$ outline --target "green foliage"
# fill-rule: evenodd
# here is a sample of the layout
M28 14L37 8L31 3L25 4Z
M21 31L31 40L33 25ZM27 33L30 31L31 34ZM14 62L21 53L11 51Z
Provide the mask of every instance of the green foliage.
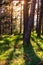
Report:
M0 37L1 41L0 39L0 62L3 61L2 64L3 65L5 63L7 64L5 65L9 64L7 65L35 65L39 64L43 65L43 64L40 63L43 61L43 36L39 37L37 37L36 32L33 32L31 36L31 44L30 42L29 46L23 45L23 39L22 41L23 37L22 35L14 35L16 36L12 35L4 35Z

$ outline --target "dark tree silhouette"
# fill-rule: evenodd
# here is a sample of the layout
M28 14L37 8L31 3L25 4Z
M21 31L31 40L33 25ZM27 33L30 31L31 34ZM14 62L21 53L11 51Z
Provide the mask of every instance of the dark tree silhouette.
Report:
M24 36L24 42L25 40L25 36L27 31L28 25L28 2L29 1L25 0L24 7L24 34L23 38Z
M24 45L25 43L28 44L30 43L31 32L33 25L33 21L34 17L35 9L36 0L32 0L31 5L30 13L29 20L27 21L26 20L25 18L24 22L25 20L27 25L27 22L28 22L28 27L24 29L26 30L24 37ZM26 9L26 8L25 7L25 9ZM25 13L26 13L26 12L25 11ZM26 15L25 14L25 16L26 16Z

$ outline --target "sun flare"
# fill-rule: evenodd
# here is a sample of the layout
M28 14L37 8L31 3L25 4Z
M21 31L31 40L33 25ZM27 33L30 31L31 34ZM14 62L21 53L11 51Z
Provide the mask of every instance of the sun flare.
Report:
M24 1L21 1L22 4L24 4Z

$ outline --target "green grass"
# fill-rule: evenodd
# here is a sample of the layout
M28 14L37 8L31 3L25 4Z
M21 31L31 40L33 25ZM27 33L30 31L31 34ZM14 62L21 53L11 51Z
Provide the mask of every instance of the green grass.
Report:
M43 36L37 37L37 36L36 32L33 32L31 36L31 44L30 42L29 46L24 45L23 47L23 39L22 41L23 36L21 35L14 35L16 36L12 35L4 35L0 37L0 65L35 65L39 64L43 65L43 64L40 63L43 61Z

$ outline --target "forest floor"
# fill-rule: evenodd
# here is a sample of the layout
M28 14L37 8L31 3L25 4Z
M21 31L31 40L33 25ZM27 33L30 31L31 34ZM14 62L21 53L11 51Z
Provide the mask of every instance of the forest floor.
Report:
M21 35L14 35L16 36L12 35L4 35L0 37L0 65L43 65L43 36L37 37L37 35L34 31L31 36L31 41L30 39L31 43L30 42L29 46L25 45L23 47L23 36Z

